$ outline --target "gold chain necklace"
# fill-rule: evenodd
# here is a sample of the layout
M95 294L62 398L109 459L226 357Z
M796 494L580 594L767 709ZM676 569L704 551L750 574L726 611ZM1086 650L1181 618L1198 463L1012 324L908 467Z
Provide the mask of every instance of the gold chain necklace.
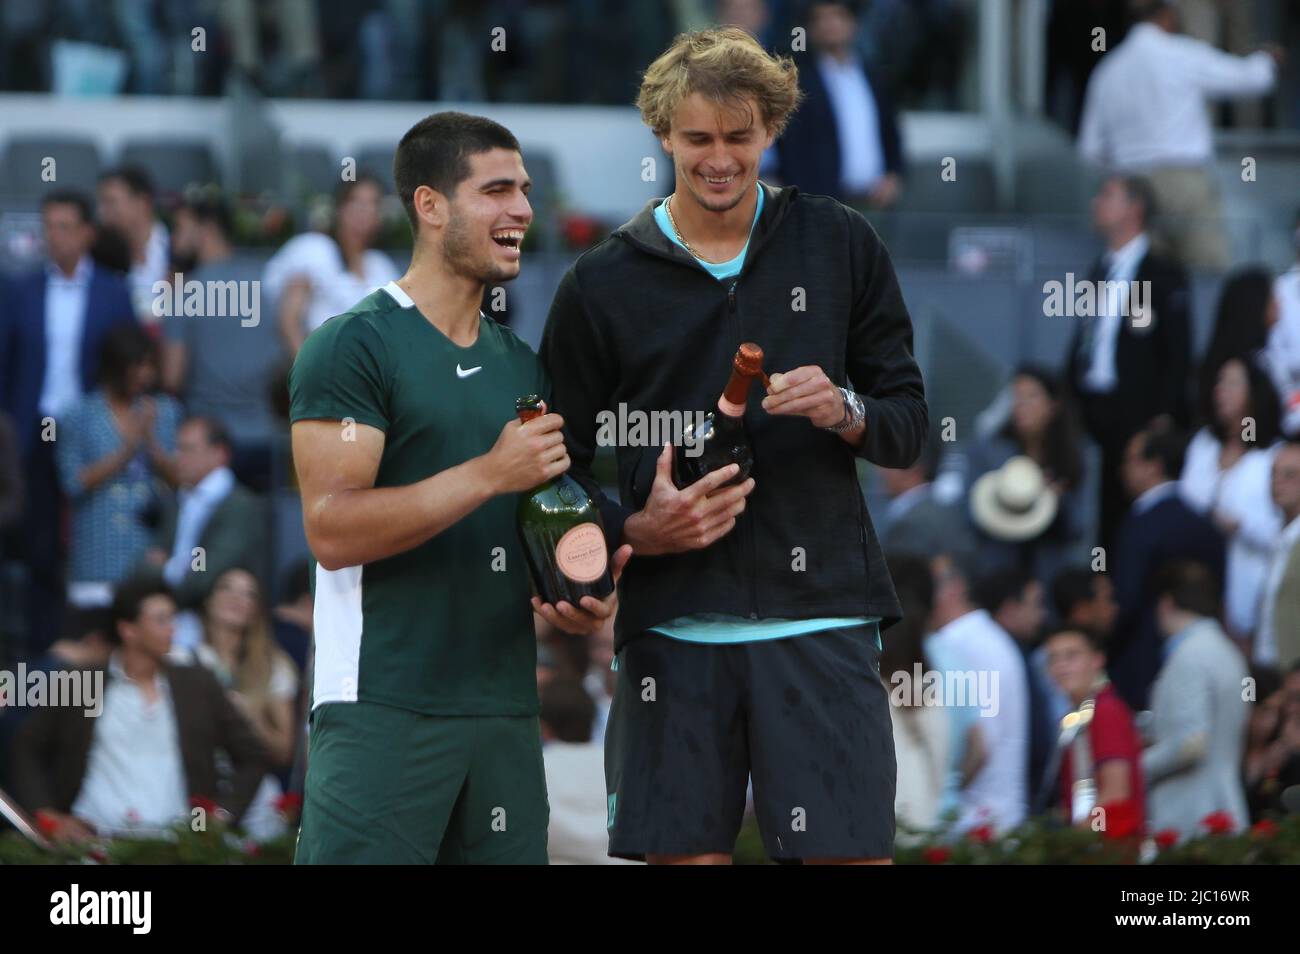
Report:
M704 257L694 249L684 237L673 216L671 209L671 202L676 193L666 199L664 205L667 216L676 236L688 252L694 257L704 262L711 264L720 264Z

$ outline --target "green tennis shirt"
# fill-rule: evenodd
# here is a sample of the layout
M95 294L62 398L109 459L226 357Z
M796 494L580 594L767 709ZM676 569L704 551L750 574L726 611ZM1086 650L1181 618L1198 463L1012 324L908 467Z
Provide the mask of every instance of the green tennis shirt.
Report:
M536 652L527 568L516 530L516 494L496 496L420 546L380 561L331 571L316 565L314 579L315 663L312 704L365 700L434 715L534 715L539 711L535 677ZM506 423L515 418L515 399L527 393L550 394L538 357L510 330L480 315L478 339L468 348L456 345L424 317L401 288L391 282L313 332L301 348L290 374L291 420L338 420L343 441L353 421L383 430L386 440L374 486L391 487L410 485L489 451Z

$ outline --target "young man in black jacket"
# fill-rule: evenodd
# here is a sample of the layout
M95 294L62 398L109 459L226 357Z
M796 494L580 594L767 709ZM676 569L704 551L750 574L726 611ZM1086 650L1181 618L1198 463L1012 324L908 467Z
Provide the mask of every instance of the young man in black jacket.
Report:
M557 290L540 351L554 382L555 407L563 413L573 473L600 499L610 543L629 542L635 554L622 582L616 631L618 683L606 733L610 854L665 862L726 863L742 821L749 776L766 849L775 859L886 861L893 851L895 768L888 700L878 673L880 631L901 613L858 483L855 457L893 468L910 465L922 450L928 423L921 376L912 354L911 323L886 251L864 218L832 199L768 187L756 179L760 156L780 132L799 99L795 65L770 56L745 32L726 28L681 36L646 72L638 104L675 165L676 192L653 203L571 267ZM590 470L605 413L697 412L716 406L736 350L746 340L764 348L771 384L766 396L751 395L742 418L755 456L750 478L731 487L733 464L680 491L670 477L674 447L616 446L621 503L600 496Z

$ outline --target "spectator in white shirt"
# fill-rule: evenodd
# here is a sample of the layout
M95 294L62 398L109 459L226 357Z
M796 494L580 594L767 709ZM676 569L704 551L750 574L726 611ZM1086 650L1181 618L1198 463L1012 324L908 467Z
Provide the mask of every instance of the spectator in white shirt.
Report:
M1179 482L1180 495L1190 508L1211 520L1224 535L1227 545L1225 592L1225 624L1230 635L1246 644L1255 628L1260 598L1273 549L1282 527L1281 517L1270 497L1270 475L1278 431L1277 398L1266 375L1245 358L1230 358L1220 365L1212 397L1214 417L1191 438Z
M389 256L370 247L380 232L383 186L376 177L363 173L354 180L343 182L335 195L335 220L331 233L306 232L290 240L267 262L262 288L268 299L278 302L279 324L289 355L295 356L306 336L330 318L349 309L368 294L401 276Z
M1266 349L1266 362L1283 406L1283 430L1290 436L1300 436L1300 214L1297 214L1294 236L1298 259L1296 264L1277 278L1273 287L1273 320L1269 328Z
M1025 666L1013 639L995 622L986 610L975 607L971 594L973 572L964 565L967 561L944 554L930 563L935 579L935 598L930 645L934 650L961 659L971 668L970 683L991 689L991 697L980 700L979 726L988 754L987 761L961 794L958 828L963 831L986 824L1001 832L1016 827L1024 820L1027 806L1026 766L1028 758L1029 706Z
M109 636L117 646L107 670L82 670L80 674L91 686L99 678L99 718L88 718L79 706L48 706L39 710L20 728L14 750L15 786L22 805L39 815L55 841L80 841L94 834L108 835L134 829L156 829L192 819L192 807L211 803L217 811L239 821L265 770L265 750L209 672L198 667L170 665L166 659L172 643L175 605L164 585L139 579L122 585L114 597ZM223 787L218 782L218 751L223 753L229 767Z
M168 230L156 217L154 188L148 173L136 166L124 166L104 173L99 179L97 194L99 220L104 227L114 230L125 240L129 254L129 268L127 279L136 316L145 325L156 324L159 319L153 312L154 284L159 281L171 281L168 271L170 244Z
M1278 536L1268 568L1261 601L1260 618L1252 655L1256 662L1286 670L1300 663L1300 441L1292 440L1279 446L1273 458L1271 481L1272 500L1282 514L1284 528Z
M1153 182L1158 204L1166 218L1161 236L1172 254L1191 267L1226 268L1229 262L1219 197L1212 180L1213 141L1207 107L1209 100L1263 95L1273 89L1280 52L1257 52L1246 57L1233 56L1187 36L1180 36L1178 8L1169 0L1135 0L1130 4L1136 23L1122 42L1103 57L1090 78L1079 135L1079 151L1086 160L1129 174L1143 174Z

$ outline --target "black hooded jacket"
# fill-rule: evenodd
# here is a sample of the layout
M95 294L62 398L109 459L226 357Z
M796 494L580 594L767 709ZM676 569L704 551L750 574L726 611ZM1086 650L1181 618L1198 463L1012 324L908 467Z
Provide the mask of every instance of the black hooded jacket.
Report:
M575 262L559 283L539 351L551 379L555 410L563 416L572 473L599 503L611 549L621 541L623 523L647 499L662 446L616 447L620 503L605 498L591 474L601 411L712 411L730 373L731 360L740 343L753 340L763 348L768 373L817 364L836 385L854 387L866 406L866 433L856 454L883 467L907 467L920 455L929 427L922 378L912 354L912 326L887 251L864 217L832 199L764 185L765 201L740 275L720 282L661 232L652 215L657 200ZM705 549L659 556L633 556L622 578L616 629L618 647L648 628L685 614L718 613L753 619L880 615L886 627L902 615L857 479L854 450L837 434L817 428L803 417L768 415L760 406L762 394L751 393L744 420L753 445L755 487L733 531Z

